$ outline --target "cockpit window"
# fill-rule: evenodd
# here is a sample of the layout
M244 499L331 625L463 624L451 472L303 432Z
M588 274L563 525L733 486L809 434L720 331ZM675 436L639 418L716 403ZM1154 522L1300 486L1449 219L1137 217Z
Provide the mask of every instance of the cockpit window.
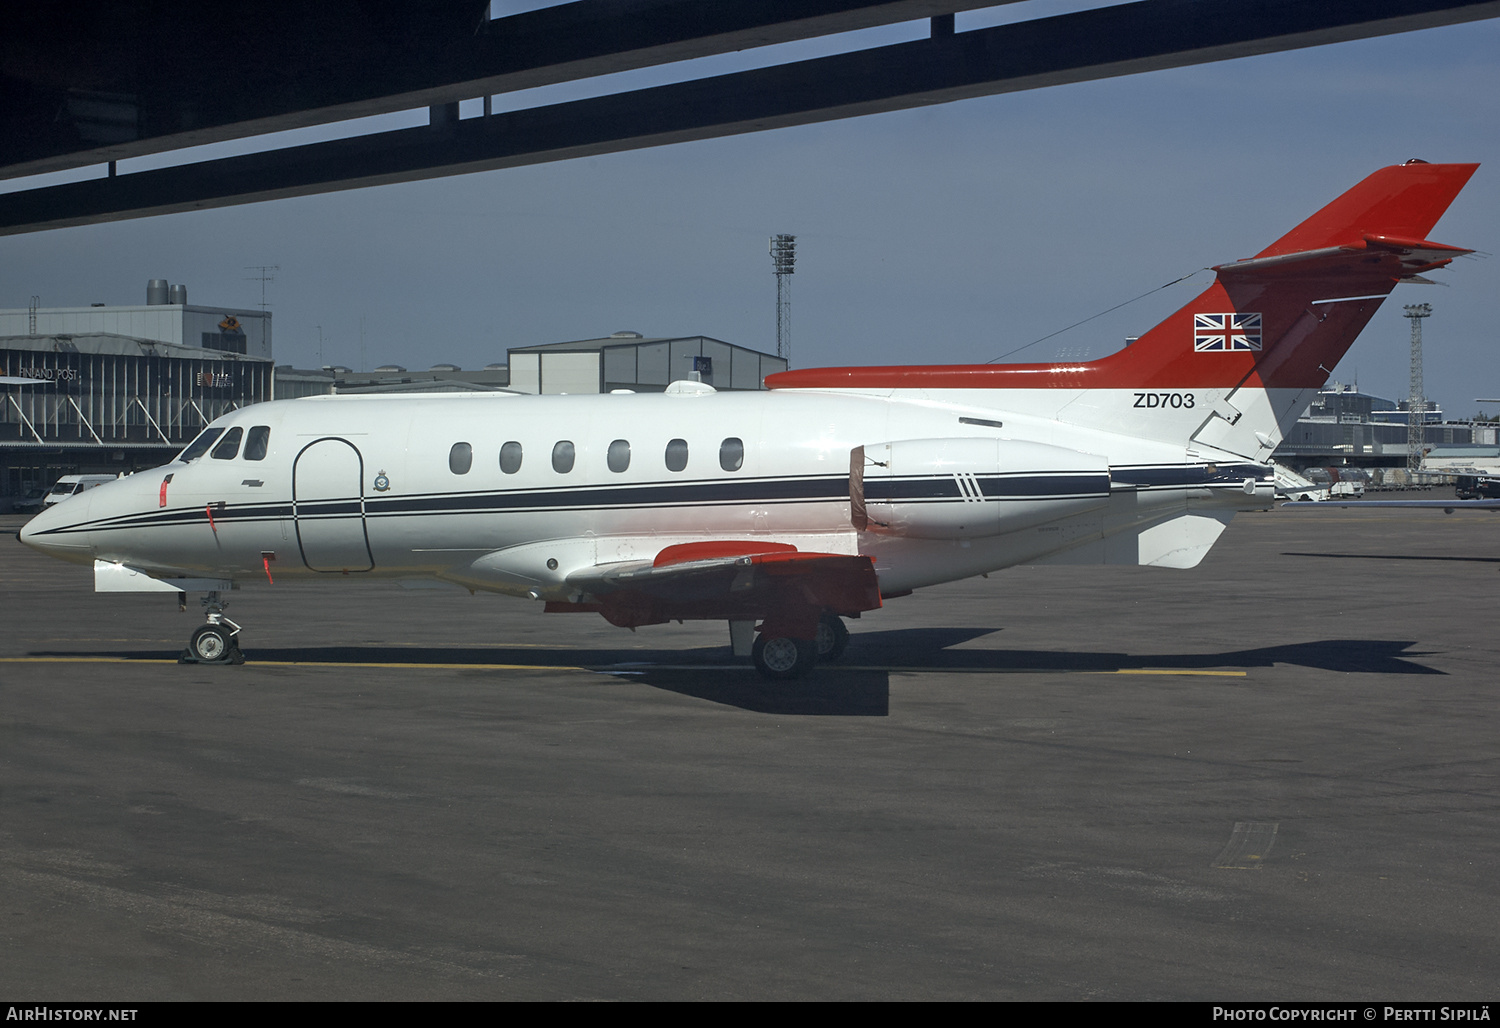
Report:
M212 458L222 460L231 460L237 455L244 429L235 426L228 431L213 449Z
M268 452L269 426L253 426L248 433L243 455L244 459L254 461L263 460Z
M178 456L177 460L185 463L190 462L204 455L224 430L220 428L207 428Z

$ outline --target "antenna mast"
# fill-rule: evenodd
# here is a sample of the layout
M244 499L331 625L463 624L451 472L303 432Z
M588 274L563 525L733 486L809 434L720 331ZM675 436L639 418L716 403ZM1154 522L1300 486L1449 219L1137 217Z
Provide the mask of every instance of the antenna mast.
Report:
M260 305L263 312L269 309L266 294L266 284L275 280L272 273L280 270L278 265L263 266L247 266L245 270L254 270L260 273L255 276L249 276L246 280L257 280L261 282L261 290L262 294Z

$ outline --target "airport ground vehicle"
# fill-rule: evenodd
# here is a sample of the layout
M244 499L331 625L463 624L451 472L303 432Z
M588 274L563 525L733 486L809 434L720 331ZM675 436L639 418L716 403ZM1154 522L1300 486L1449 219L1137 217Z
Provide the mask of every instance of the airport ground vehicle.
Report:
M62 476L46 494L43 504L44 509L72 496L116 480L117 476L108 474L79 474Z

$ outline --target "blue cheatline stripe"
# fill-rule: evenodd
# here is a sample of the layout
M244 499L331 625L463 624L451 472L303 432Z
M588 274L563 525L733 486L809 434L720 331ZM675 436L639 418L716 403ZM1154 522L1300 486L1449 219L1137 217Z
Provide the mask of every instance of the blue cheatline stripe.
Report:
M568 487L545 489L436 493L397 497L365 496L362 508L368 517L445 514L509 513L642 507L699 506L739 503L791 503L843 499L848 497L848 476L813 478L760 479L612 486ZM122 515L49 530L47 534L207 523L205 508L196 506ZM216 506L213 511L214 521L255 521L293 517L293 506L285 502ZM295 516L309 519L359 516L362 502L356 497L298 502Z
M421 494L404 497L377 497L366 499L367 510L374 517L382 514L540 510L563 508L604 508L665 505L812 501L848 497L847 475L835 477L720 480L692 483L651 483L640 485L598 486L494 492Z
M433 493L391 497L380 495L299 502L295 509L296 518L313 520L357 517L362 512L372 518L431 515L573 511L761 503L778 504L843 500L848 497L848 476L822 476L649 483L628 485ZM984 499L1064 499L1107 494L1112 483L1140 488L1168 488L1212 484L1236 484L1246 477L1262 477L1268 469L1255 464L1219 465L1211 476L1204 464L1184 465L1139 465L1111 468L1109 474L1056 472L974 475ZM953 474L865 479L866 500L871 502L964 500L963 492ZM126 514L48 530L47 535L106 530L150 528L208 523L205 508L193 506ZM249 523L293 518L293 504L281 502L215 505L214 521Z
M973 475L984 499L1041 499L1107 495L1111 486L1108 474L1072 474L1061 472L1043 472L1020 475ZM893 478L866 478L863 483L867 502L886 502L910 500L965 500L964 492L958 479L950 474L942 476L916 476Z
M986 498L1037 498L1054 496L1065 497L1108 495L1111 480L1108 474L1098 473L1094 474L1058 474L1035 476L979 477L981 489Z

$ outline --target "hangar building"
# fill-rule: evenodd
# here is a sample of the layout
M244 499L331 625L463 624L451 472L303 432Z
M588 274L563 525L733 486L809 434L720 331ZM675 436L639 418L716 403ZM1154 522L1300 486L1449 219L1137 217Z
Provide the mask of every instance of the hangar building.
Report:
M783 358L705 336L646 337L636 332L616 332L609 337L509 348L507 364L492 364L478 370L464 370L453 364L437 364L423 371L388 364L368 373L335 366L312 370L281 366L276 369L275 398L280 399L323 393L505 390L535 394L582 394L624 389L640 392L661 392L674 380L699 380L720 391L764 389L764 377L787 369Z
M615 389L629 389L639 392L661 392L671 381L697 379L719 390L755 390L764 388L764 377L787 369L786 359L703 336L647 338L636 332L615 332L611 337L513 348L509 350L510 390L543 394L605 392Z

